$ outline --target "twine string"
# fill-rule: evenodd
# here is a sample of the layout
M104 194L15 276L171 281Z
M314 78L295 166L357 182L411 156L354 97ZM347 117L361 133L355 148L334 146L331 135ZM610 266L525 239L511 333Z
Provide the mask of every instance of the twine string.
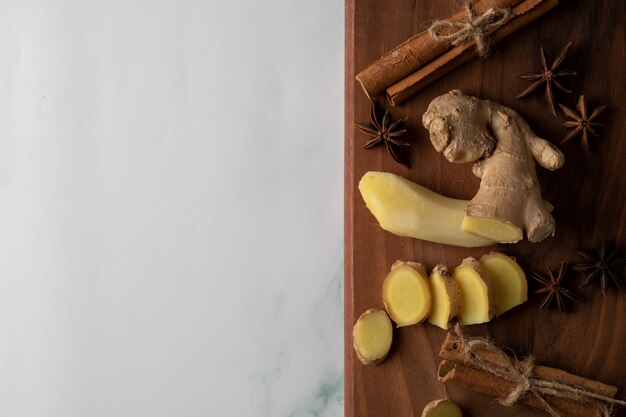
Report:
M488 43L486 39L493 32L508 22L512 15L510 9L506 8L491 8L487 10L481 15L477 17L472 8L472 2L468 1L465 5L465 9L467 16L467 21L456 22L447 20L437 20L429 27L428 31L432 38L439 42L446 42L456 46L471 38L474 41L478 55L482 57L488 53Z
M527 394L533 394L535 399L542 403L546 411L553 417L565 417L547 402L544 396L549 395L573 401L596 408L603 417L610 417L612 405L626 405L626 401L618 400L585 388L539 378L534 375L535 359L532 355L521 361L511 357L488 340L483 338L468 338L463 335L460 325L456 324L455 330L460 342L460 351L465 361L472 366L478 369L511 382L515 385L514 389L503 398L497 400L503 405L509 407L516 403ZM484 360L476 351L487 352L498 357L496 363Z

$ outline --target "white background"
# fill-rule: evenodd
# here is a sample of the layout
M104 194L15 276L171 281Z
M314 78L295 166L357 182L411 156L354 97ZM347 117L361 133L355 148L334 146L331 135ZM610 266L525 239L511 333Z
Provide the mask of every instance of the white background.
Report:
M233 416L338 416L343 414L342 258L343 98L343 0L148 1L132 0L0 0L0 417Z

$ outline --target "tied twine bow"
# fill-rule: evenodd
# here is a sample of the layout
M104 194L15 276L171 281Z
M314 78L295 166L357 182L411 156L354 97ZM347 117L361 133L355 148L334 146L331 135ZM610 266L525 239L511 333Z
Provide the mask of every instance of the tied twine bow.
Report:
M505 24L511 17L511 11L506 8L491 8L487 10L480 16L476 16L471 7L472 3L468 1L465 5L465 9L468 17L468 21L456 22L445 20L438 20L433 23L428 30L432 38L439 42L450 42L454 47L469 39L473 39L476 45L477 54L482 57L486 55L488 51L488 44L485 38L490 34Z
M473 367L509 381L515 384L515 388L504 398L497 400L503 405L509 407L513 405L526 394L534 394L534 397L544 405L546 411L553 417L565 417L546 402L544 396L549 395L565 399L596 408L603 417L610 417L613 405L626 405L626 402L609 397L579 386L575 386L540 378L534 375L535 358L531 355L522 361L510 357L502 350L486 339L482 338L466 338L462 333L461 328L458 323L455 327L455 332L459 338L460 344L459 350L462 354L464 360ZM489 362L481 358L477 351L487 352L500 358L498 363Z

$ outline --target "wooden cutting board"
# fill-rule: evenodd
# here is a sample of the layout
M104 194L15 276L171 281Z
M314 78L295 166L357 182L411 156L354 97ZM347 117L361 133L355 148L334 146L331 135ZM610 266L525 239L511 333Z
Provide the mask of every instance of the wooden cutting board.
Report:
M526 272L556 270L563 261L573 264L582 261L575 248L595 248L603 239L616 244L623 254L626 250L626 1L622 0L563 0L554 10L497 44L487 59L467 62L395 109L378 99L396 118L408 116L411 170L394 163L384 149L363 150L366 136L352 128L355 123L368 122L370 103L353 77L387 50L426 28L435 19L449 16L460 9L460 2L449 0L346 0L345 211L345 417L395 417L420 416L425 404L448 394L462 406L465 417L540 416L545 414L522 406L506 409L485 396L451 386L446 389L437 379L438 353L445 331L427 324L395 329L393 347L386 361L375 367L361 366L352 349L352 327L357 317L367 308L383 308L380 285L394 260L418 260L430 268L441 262L455 267L467 256L479 257L493 248L463 249L396 236L382 230L365 206L357 189L358 180L369 170L394 172L450 197L470 199L480 183L471 173L471 164L451 164L435 151L420 120L431 99L454 88L513 108L523 116L537 134L557 144L565 134L562 114L557 119L549 113L542 91L526 99L513 98L529 85L515 75L540 70L539 49L543 46L550 62L569 40L574 45L562 68L578 71L578 76L564 81L575 94L558 94L556 100L573 108L579 94L584 94L590 107L608 104L609 108L598 120L604 123L600 138L592 138L590 155L585 153L577 139L562 145L567 164L555 173L537 168L544 198L555 205L556 236L534 245L525 241L514 245L498 245L496 249L515 257ZM539 362L619 387L618 398L626 398L626 294L611 286L605 297L596 286L577 289L584 276L572 271L564 282L583 299L565 314L552 310L539 310L542 298L532 293L537 287L529 277L529 301L488 324L469 327L470 334L491 336L499 344L521 353L533 351ZM616 270L626 285L626 269L623 264ZM626 416L623 408L616 415Z

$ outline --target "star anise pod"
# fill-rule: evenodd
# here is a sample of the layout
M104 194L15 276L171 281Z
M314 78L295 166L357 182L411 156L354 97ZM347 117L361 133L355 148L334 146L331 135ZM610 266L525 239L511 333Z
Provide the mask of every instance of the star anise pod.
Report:
M530 86L519 94L516 99L522 98L527 96L545 83L546 87L545 92L546 99L549 105L552 114L556 117L556 111L553 92L553 86L567 93L573 92L565 88L556 79L564 76L573 76L578 74L574 71L566 70L557 71L559 67L566 57L573 42L570 42L563 47L559 54L550 67L548 66L543 47L541 47L540 52L541 63L543 68L542 72L519 75L517 76L522 79L533 83Z
M564 127L572 129L561 142L562 144L575 137L581 132L581 142L585 150L589 152L589 146L588 142L590 133L597 137L598 135L593 128L595 126L601 126L603 125L592 121L605 110L606 106L597 107L588 117L587 110L583 95L581 95L578 101L576 108L578 112L559 103L559 105L563 112L570 120L563 123Z
M355 127L372 137L364 146L366 150L382 144L385 145L389 153L395 161L410 169L410 163L404 159L399 147L404 146L409 146L409 143L399 138L408 130L401 128L403 124L407 119L406 117L393 122L389 110L385 110L384 115L381 117L375 102L373 100L370 115L371 123L367 124L355 124Z
M544 287L534 292L537 294L546 294L546 297L539 308L546 309L555 301L558 308L561 312L565 312L565 298L575 302L581 299L575 294L562 286L562 282L567 273L567 263L563 262L560 267L558 273L555 275L549 267L547 277L536 272L533 272L532 277Z
M609 250L605 242L602 242L596 250L592 251L577 249L575 250L587 261L582 263L575 265L573 269L587 274L586 279L581 283L580 287L585 287L591 284L597 278L599 278L599 284L605 296L610 279L620 290L625 291L624 286L618 276L612 269L626 260L626 256L619 256L616 249Z

